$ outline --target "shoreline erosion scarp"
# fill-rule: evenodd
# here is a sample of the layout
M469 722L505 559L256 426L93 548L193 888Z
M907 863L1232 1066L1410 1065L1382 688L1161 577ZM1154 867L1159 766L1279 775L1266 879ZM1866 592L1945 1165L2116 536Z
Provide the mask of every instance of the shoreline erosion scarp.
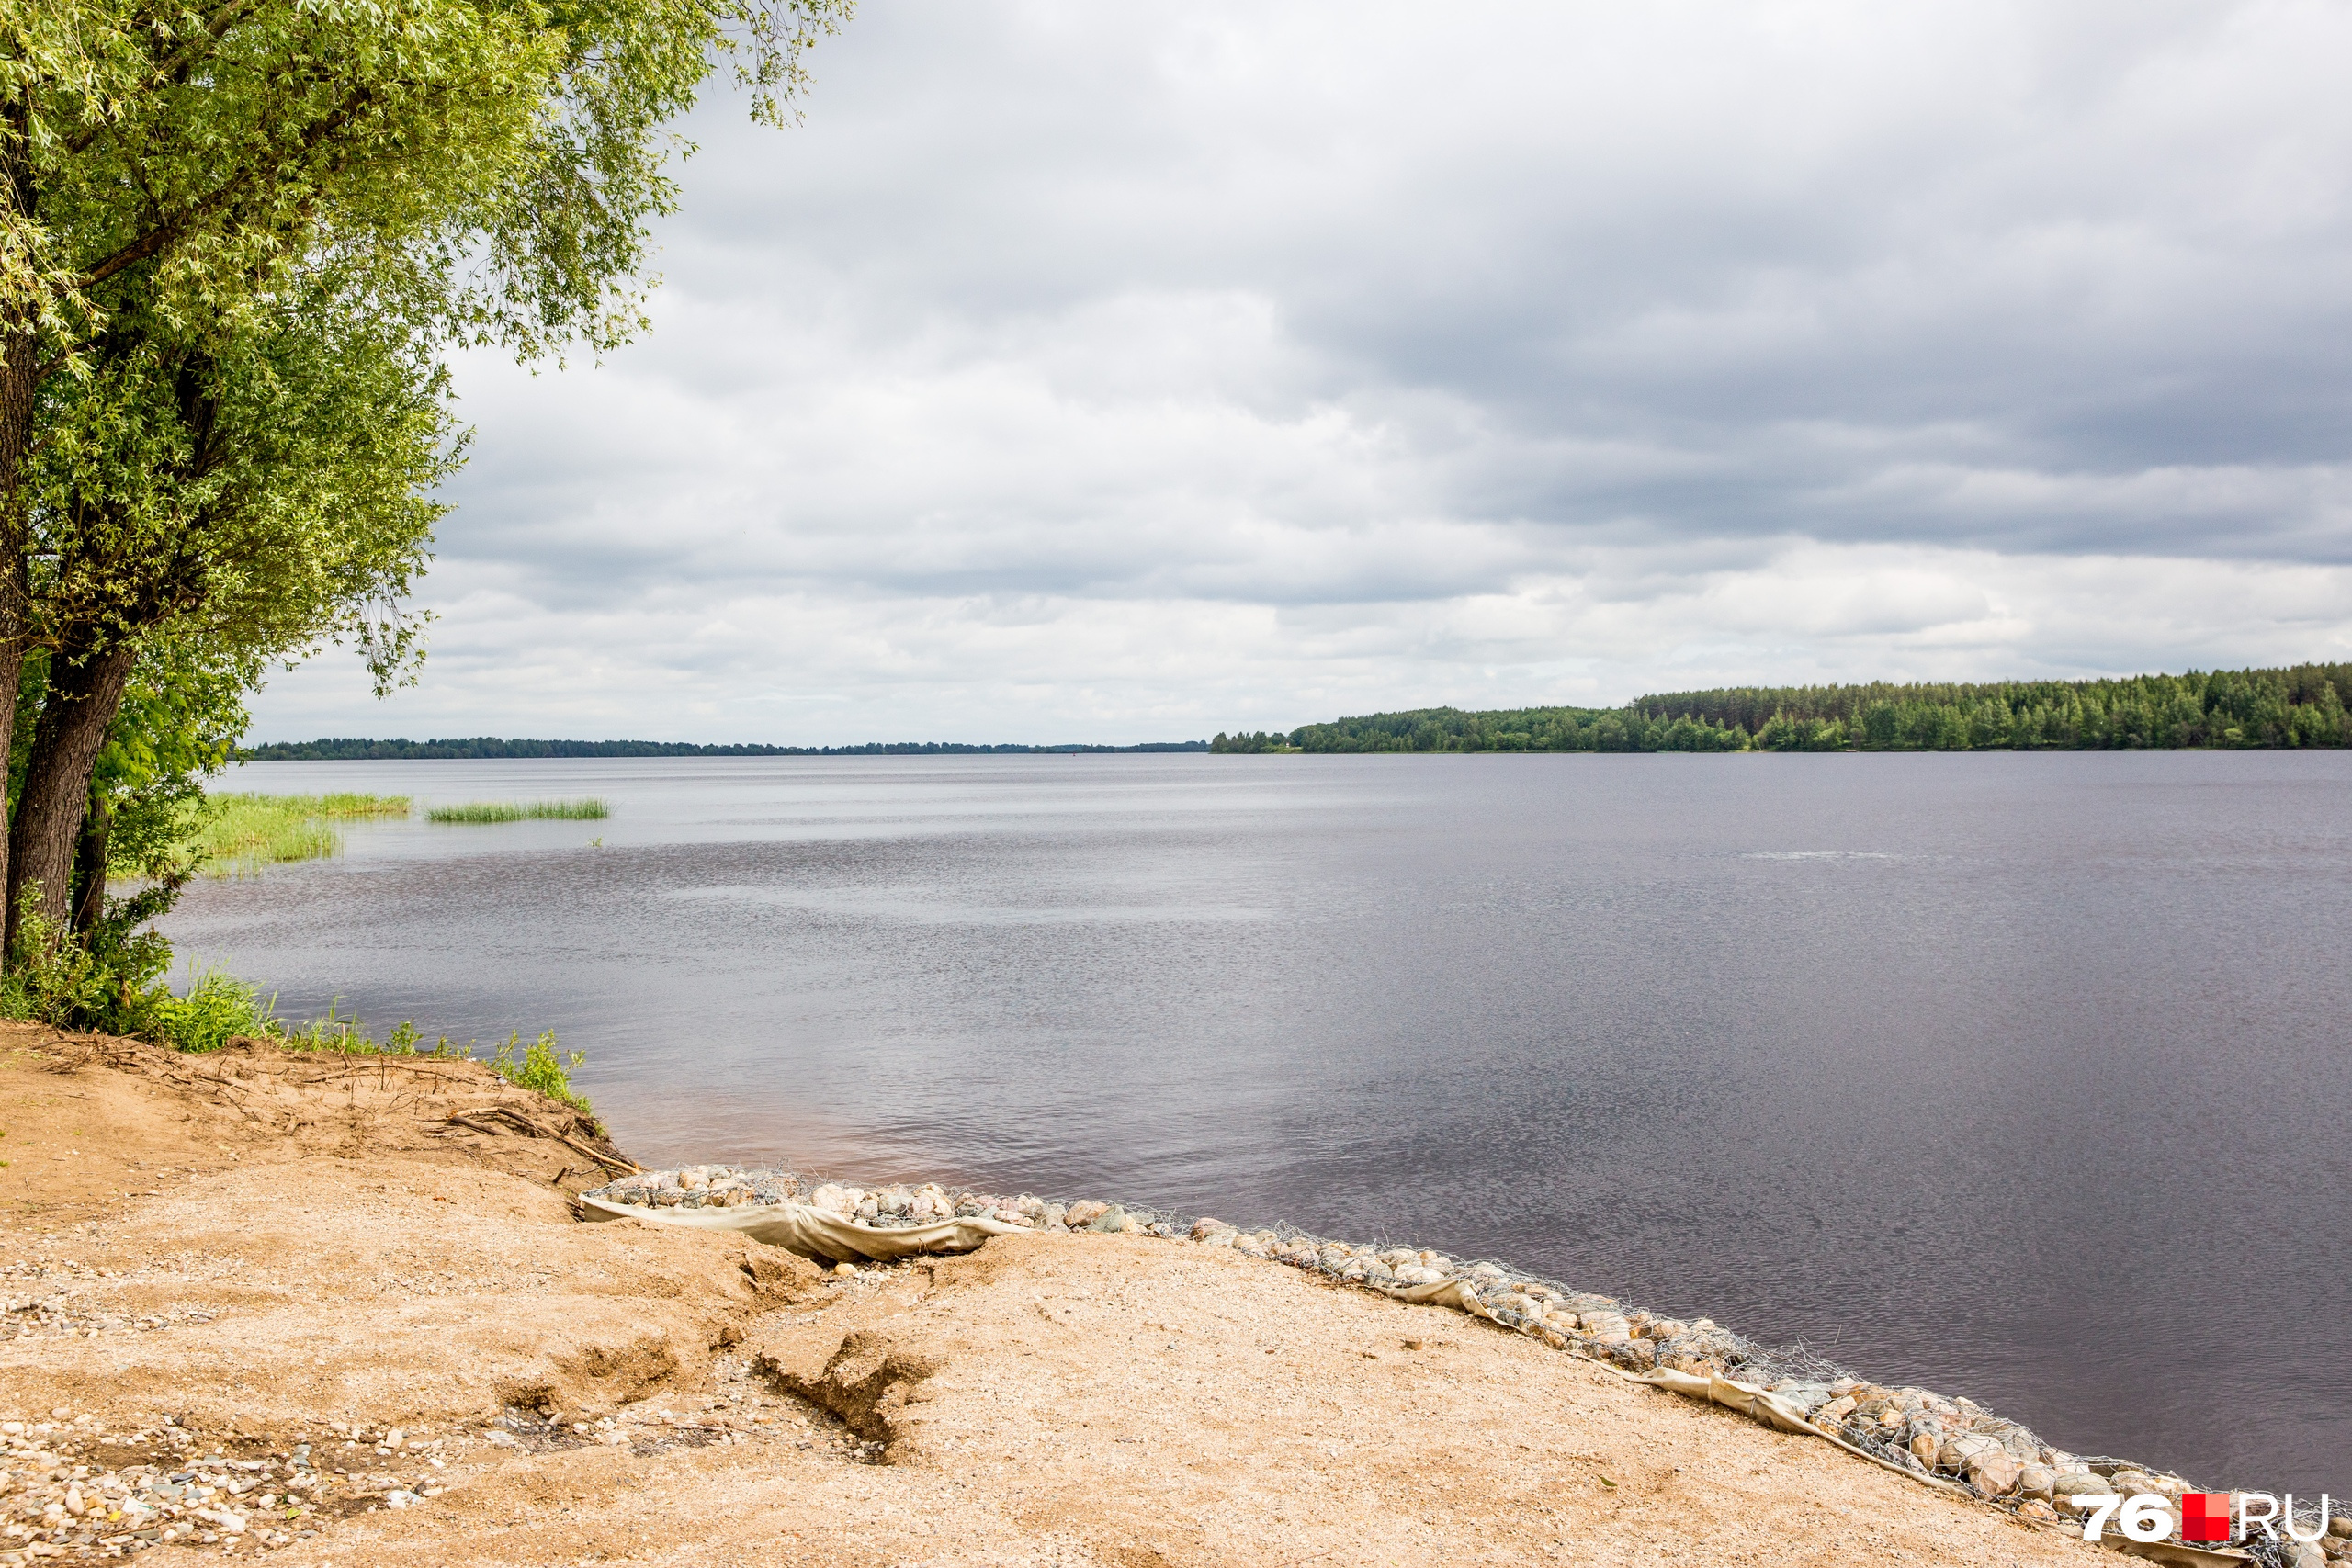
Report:
M86 1560L224 1547L291 1563L637 1562L1282 1563L1491 1560L2003 1563L2098 1561L2082 1542L1702 1403L1668 1398L1491 1319L1341 1287L1327 1269L1271 1265L1259 1232L1182 1244L1133 1228L1007 1227L975 1252L839 1271L742 1236L655 1222L581 1224L578 1194L610 1179L599 1163L514 1124L557 1125L557 1111L477 1065L424 1058L328 1060L246 1043L209 1056L0 1025L0 1257L12 1308L0 1345L1 1560Z
M1806 1349L1764 1347L1707 1319L1678 1320L1488 1260L1459 1261L1427 1247L1330 1241L1288 1226L1250 1229L1204 1216L1186 1222L1100 1200L1054 1201L1029 1194L1008 1198L906 1182L869 1188L819 1181L806 1190L792 1171L704 1165L637 1172L581 1194L594 1219L636 1218L744 1235L838 1265L974 1250L992 1235L1102 1233L1183 1241L1288 1267L1414 1304L1451 1308L1612 1371L1629 1381L1723 1406L1781 1431L1820 1438L1853 1457L2053 1527L2097 1506L2086 1500L2112 1494L2161 1495L2173 1508L2171 1530L2163 1542L2132 1542L2110 1522L2105 1544L2139 1551L2160 1544L2171 1560L2187 1564L2247 1561L2245 1552L2204 1548L2180 1539L2182 1497L2209 1491L2158 1466L2061 1450L1969 1398L1873 1382ZM2290 1539L2281 1561L2352 1557L2352 1520L2308 1507L2296 1510L2316 1550L2299 1554Z

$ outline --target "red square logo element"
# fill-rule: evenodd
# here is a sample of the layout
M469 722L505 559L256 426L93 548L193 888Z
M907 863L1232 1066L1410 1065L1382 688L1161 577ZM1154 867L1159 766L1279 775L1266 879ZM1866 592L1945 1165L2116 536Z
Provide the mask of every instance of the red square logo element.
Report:
M2228 1494L2188 1493L2180 1499L2180 1538L2185 1542L2220 1542L2228 1540L2230 1533L2230 1497Z

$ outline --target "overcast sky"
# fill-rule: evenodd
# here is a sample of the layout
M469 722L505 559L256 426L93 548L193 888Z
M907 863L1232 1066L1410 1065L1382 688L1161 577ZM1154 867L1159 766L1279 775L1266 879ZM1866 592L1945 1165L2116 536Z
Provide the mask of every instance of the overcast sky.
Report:
M721 96L698 110L650 338L598 365L533 376L491 360L462 366L463 412L479 434L421 600L439 615L422 685L377 704L347 653L277 678L257 704L254 738L477 734L771 741L1169 739L1415 705L1617 704L1648 690L1851 679L2073 675L2352 658L2352 9L2332 4L1589 5L1173 0L864 0L856 21L817 51L801 128L764 131Z

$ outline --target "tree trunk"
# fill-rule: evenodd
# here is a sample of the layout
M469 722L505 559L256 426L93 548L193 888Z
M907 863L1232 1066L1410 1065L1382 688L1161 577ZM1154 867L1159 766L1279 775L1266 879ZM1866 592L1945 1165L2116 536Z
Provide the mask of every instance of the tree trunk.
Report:
M105 914L107 853L110 832L110 808L101 800L91 805L79 836L74 870L75 890L72 927L77 933L87 931Z
M0 318L0 759L12 758L17 694L30 627L28 552L29 540L28 501L22 484L34 437L35 400L40 379L37 310L29 301L20 301ZM27 225L37 221L39 191L32 163L30 85L23 83L0 108L0 142L6 142L5 163L0 164L0 199ZM0 886L14 887L6 833L0 831ZM13 900L0 918L6 952L13 953L15 910ZM0 815L5 815L5 786L0 784Z
M12 757L17 694L29 629L27 547L28 536L27 505L20 483L33 436L32 421L36 388L35 341L30 332L0 330L0 761ZM13 887L6 833L0 831L0 886ZM12 902L0 924L12 949L16 914ZM5 815L5 774L0 774L0 815Z
M68 918L73 863L88 804L92 775L108 728L119 710L136 656L134 648L119 643L76 659L67 650L52 657L49 686L37 727L25 783L10 833L9 908L13 918L26 889L38 886L38 910L47 918L63 923Z

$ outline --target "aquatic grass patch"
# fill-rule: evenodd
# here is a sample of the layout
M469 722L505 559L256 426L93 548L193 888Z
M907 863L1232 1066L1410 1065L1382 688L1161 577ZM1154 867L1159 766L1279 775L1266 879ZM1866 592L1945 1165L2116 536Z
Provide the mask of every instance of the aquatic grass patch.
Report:
M428 808L427 820L438 824L492 824L535 820L601 820L612 815L608 802L594 797L573 800L545 800L524 802L481 802Z
M322 795L224 794L211 796L191 807L191 847L206 875L222 879L255 874L268 865L332 857L342 852L344 840L338 824L364 820L406 819L412 810L410 797L333 792Z

